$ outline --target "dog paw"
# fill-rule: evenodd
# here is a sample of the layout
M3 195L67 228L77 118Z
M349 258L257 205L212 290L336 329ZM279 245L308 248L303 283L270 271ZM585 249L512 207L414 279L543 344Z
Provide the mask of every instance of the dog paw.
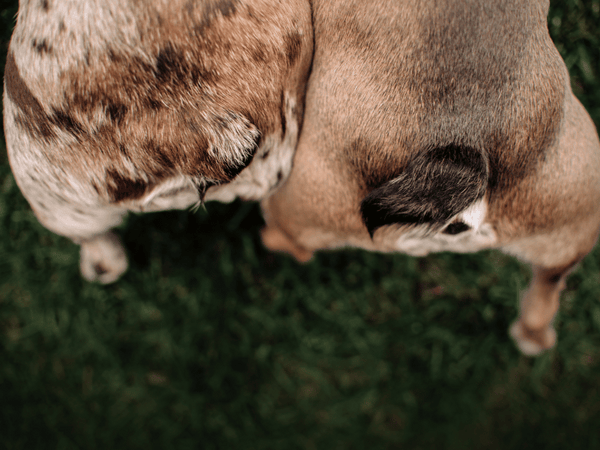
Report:
M512 324L508 332L515 342L520 351L525 355L530 356L535 356L551 348L556 344L557 338L556 330L551 326L541 330L530 330L526 328L520 320L518 320Z
M313 252L307 250L293 242L287 235L277 228L269 226L262 229L261 234L262 241L266 248L272 251L278 251L287 253L293 256L298 261L302 263L310 260L313 256Z
M80 253L80 268L82 276L88 281L106 284L114 282L127 270L128 264L127 258L124 250L119 238L113 232L109 232L82 242Z

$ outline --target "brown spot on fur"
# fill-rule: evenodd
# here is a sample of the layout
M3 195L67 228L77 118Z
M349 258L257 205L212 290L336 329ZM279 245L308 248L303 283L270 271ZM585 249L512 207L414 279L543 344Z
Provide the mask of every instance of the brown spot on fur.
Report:
M186 77L184 71L186 65L181 51L176 51L170 43L167 43L160 51L156 59L156 66L154 71L154 75L160 82L173 81L178 81L182 82Z
M106 54L110 62L114 63L118 62L122 62L122 56L117 54L113 48L107 48L106 50Z
M175 161L172 160L170 156L170 152L160 146L157 142L150 138L143 146L146 153L148 155L153 159L157 167L160 167L160 171L164 176L166 172L176 169ZM161 173L157 174L154 175L161 175Z
M549 269L538 269L537 274L544 282L551 284L556 284L570 272L583 258L586 254L582 254L573 259L571 262L562 266Z
M285 98L285 94L282 90L281 97L281 104L279 110L280 114L281 132L282 139L285 137L286 133L287 124L286 119L286 109Z
M118 103L109 103L106 109L107 116L114 122L121 123L127 112L127 108L124 104Z
M57 109L53 109L52 116L51 114L50 119L51 123L66 132L76 137L81 135L83 131L82 125L78 123L76 119L69 112L62 110Z
M268 58L263 48L257 47L259 48L255 48L252 52L252 56L253 60L259 63L264 63L268 61Z
M214 19L220 16L226 18L236 13L239 0L209 0L201 3L202 10L200 22L196 26L196 32L201 33L204 28L210 26ZM194 13L197 6L196 2L189 2L186 6L191 15L195 15Z
M41 8L44 12L48 12L50 8L49 0L41 0L40 2L40 6Z
M184 175L194 180L209 179L218 182L230 181L251 162L258 147L254 137L275 134L280 128L280 94L290 83L290 70L282 53L286 35L299 26L303 35L310 36L310 9L299 13L284 2L276 5L258 4L255 9L257 19L250 18L248 9L235 0L208 1L183 3L171 8L145 2L138 16L131 16L140 35L129 36L136 54L129 53L126 46L110 43L97 45L92 42L70 69L60 71L56 86L48 86L47 104L37 102L13 66L7 64L8 94L24 113L20 119L37 139L69 134L77 139L61 139L64 151L48 152L51 163L62 167L86 183L91 183L105 201L118 202L141 197L150 188L170 177ZM206 24L199 35L195 27L200 22ZM49 98L61 98L61 104L50 103ZM190 12L185 21L180 20L186 9ZM309 46L311 42L307 39L299 43ZM82 30L68 30L76 34Z
M203 17L209 20L213 18L219 13L224 17L227 17L235 13L237 5L240 2L237 0L211 0L204 2L204 9L203 13Z
M108 272L108 268L107 270L102 264L98 263L93 266L93 268L94 270L97 275L102 275Z
M112 201L116 203L125 200L134 200L143 196L148 188L147 183L141 180L135 180L127 178L119 174L117 171L109 169L106 173L107 189L109 195Z
M6 92L8 97L17 107L20 111L16 118L16 122L31 136L38 136L44 139L51 139L55 137L50 118L44 111L40 103L32 93L22 78L16 65L12 52L8 53L5 68L5 78Z
M32 46L38 54L42 55L51 53L53 51L52 47L48 44L47 39L46 40L45 38L38 41L37 39L33 39L32 44Z
M286 35L285 48L285 53L289 66L293 65L297 60L300 55L302 47L302 40L301 36L298 32L294 32Z

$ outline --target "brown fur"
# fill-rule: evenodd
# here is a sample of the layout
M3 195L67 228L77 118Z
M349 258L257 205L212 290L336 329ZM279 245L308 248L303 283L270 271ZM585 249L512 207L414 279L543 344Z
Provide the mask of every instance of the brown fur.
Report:
M151 210L186 207L216 193L218 198L231 199L238 194L256 200L267 194L289 170L302 117L305 87L312 55L312 30L310 4L305 0L282 2L275 0L155 0L151 1L67 0L60 2L23 0L10 46L5 77L5 126L10 160L17 182L44 226L86 244L118 223L127 210ZM116 240L101 238L98 245L113 245ZM253 164L255 154L261 154L260 164ZM226 189L236 179L235 189Z
M304 260L317 249L352 245L383 251L405 250L417 255L440 250L473 251L494 246L534 264L536 274L524 302L522 320L513 333L522 349L537 345L535 353L552 345L550 322L557 308L561 283L547 274L556 274L563 280L567 269L593 248L600 225L600 146L593 124L570 90L567 71L547 32L546 19L548 1L484 0L396 1L314 0L315 54L307 92L304 127L295 157L294 168L286 183L271 197L262 202L268 226L262 234L267 246L289 252ZM473 211L455 216L455 209L443 210L466 189L473 189L467 177L451 179L453 171L433 169L423 162L416 171L413 162L448 146L478 153L486 162L483 203L473 205ZM429 224L432 214L418 202L436 202L440 226L471 220L460 232L432 233ZM367 228L371 220L378 224L372 239ZM359 210L365 196L374 208ZM406 219L404 211L417 211L412 219ZM442 164L455 164L440 153ZM463 198L481 202L471 193ZM423 190L424 179L433 184Z
M237 174L239 165L247 164L246 158L231 161L210 149L218 146L221 134L240 134L246 145L242 150L252 156L258 146L252 132L268 135L281 129L282 92L306 42L294 30L291 8L274 8L271 2L259 1L245 3L230 1L188 2L179 1L157 8L136 8L137 47L132 48L107 42L88 51L81 60L60 72L56 85L44 88L60 91L60 95L51 95L42 109L19 74L13 56L9 56L7 76L7 94L21 110L16 120L26 133L56 149L46 154L52 162L92 183L107 201L116 202L137 198L162 181L177 174L207 178L220 182L228 182ZM134 166L126 167L124 160Z

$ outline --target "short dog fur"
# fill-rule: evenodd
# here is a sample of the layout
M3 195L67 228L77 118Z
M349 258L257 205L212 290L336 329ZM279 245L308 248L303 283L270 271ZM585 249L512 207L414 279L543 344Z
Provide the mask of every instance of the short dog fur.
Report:
M284 184L262 203L267 223L262 239L269 248L288 252L305 261L318 249L351 246L380 251L401 251L418 256L437 251L471 252L487 248L500 249L533 264L533 279L521 302L520 316L509 331L525 354L536 354L553 346L557 338L552 323L567 273L594 247L600 226L600 145L592 120L571 92L567 70L548 33L546 21L549 5L548 0L405 0L313 0L315 51L306 97L304 123L294 159L294 168Z
M600 225L600 144L591 120L570 90L568 73L546 30L547 0L424 0L418 1L298 0L152 0L22 0L5 71L4 117L9 158L17 182L43 225L81 244L81 270L86 279L113 282L128 266L118 238L111 231L127 212L185 208L204 200L262 199L267 225L262 235L266 245L307 261L315 250L350 245L381 251L402 251L419 256L434 251L467 252L496 247L533 264L534 276L511 332L522 352L533 355L554 345L556 336L551 324L567 273L594 247Z
M18 184L42 225L81 244L81 270L86 279L107 282L115 281L127 268L126 256L116 236L108 230L119 224L127 211L151 211L187 207L205 200L230 201L237 196L256 200L268 195L289 173L301 123L306 81L312 56L313 39L310 4L304 0L21 0L5 69L4 122L10 164Z

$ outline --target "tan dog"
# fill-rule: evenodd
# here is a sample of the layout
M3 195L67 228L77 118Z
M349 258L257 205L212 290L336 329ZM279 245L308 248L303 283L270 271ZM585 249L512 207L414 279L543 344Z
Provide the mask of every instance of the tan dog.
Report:
M113 282L128 266L120 241L109 229L119 224L127 211L151 211L187 207L205 199L229 201L237 196L257 200L267 195L289 173L298 135L313 43L310 4L305 0L164 0L21 0L16 28L12 38L5 71L4 121L10 163L17 182L42 225L81 244L81 270L86 279Z
M571 92L567 70L549 36L546 23L548 0L491 0L313 0L315 52L306 98L304 122L290 177L275 194L262 203L268 225L263 234L264 243L272 249L286 251L306 261L316 249L351 246L387 252L400 251L419 256L438 251L471 252L495 247L533 264L534 278L522 301L520 318L510 330L524 354L535 354L554 345L556 336L551 324L567 272L594 247L600 225L600 144L592 121Z

